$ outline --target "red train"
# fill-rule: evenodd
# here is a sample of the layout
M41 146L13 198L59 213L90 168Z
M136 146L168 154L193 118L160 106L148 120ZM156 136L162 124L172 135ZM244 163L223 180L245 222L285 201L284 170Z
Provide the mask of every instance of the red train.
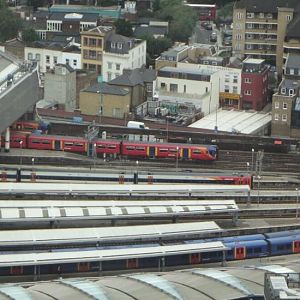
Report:
M216 145L198 145L182 144L160 143L153 143L129 141L107 140L95 140L91 145L86 138L63 136L37 135L20 132L11 132L10 145L12 148L35 149L65 151L83 154L87 154L88 151L96 151L97 156L110 155L120 156L132 158L150 158L155 159L166 158L192 160L207 161L213 161L217 159L218 149ZM4 139L2 136L2 145L4 145Z

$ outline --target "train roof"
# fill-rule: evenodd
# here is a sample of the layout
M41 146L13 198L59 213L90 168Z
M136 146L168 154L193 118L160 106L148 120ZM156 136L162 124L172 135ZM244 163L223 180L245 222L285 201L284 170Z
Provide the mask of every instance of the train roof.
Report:
M265 236L269 238L284 237L294 235L300 235L300 229L294 229L296 230L281 231L275 232L265 233Z
M124 145L128 144L145 145L157 145L165 147L202 147L208 148L211 147L217 147L217 145L198 144L178 143L168 143L162 142L164 143L156 142L148 142L134 141L130 141L124 140L123 143Z
M182 185L167 184L161 185L137 184L127 184L123 185L115 184L98 184L90 183L92 184L80 183L19 183L3 182L0 186L0 194L35 194L70 195L74 194L79 195L145 195L145 194L152 195L175 195L188 196L201 194L201 196L205 196L207 194L214 195L217 197L227 194L237 196L237 195L246 196L250 191L249 185L223 185L197 184L191 185L186 184Z
M100 261L104 261L121 260L135 258L160 257L178 255L182 254L197 253L219 251L225 251L229 249L220 242L207 242L209 243L191 244L184 244L168 246L161 246L137 248L114 249L83 251L52 252L11 254L2 254L1 256L0 267L22 266L31 265L42 265L70 263Z
M241 247L246 246L253 246L253 247L257 246L266 245L268 244L266 240L259 239L257 240L247 240L235 241L227 242L225 241L222 243L228 247L233 248L237 248L241 246Z
M238 208L236 204L233 200L218 201L214 202L213 200L205 201L196 200L194 201L165 201L161 203L157 201L78 201L39 201L41 202L27 200L19 201L17 200L9 203L5 200L0 200L0 223L15 222L23 222L60 221L74 221L78 220L83 221L104 219L102 220L144 218L158 217L189 216L196 216L204 214L208 214L225 213L230 214L238 212Z
M170 224L148 225L131 226L88 228L47 229L21 230L4 230L0 231L0 246L11 245L63 244L66 243L96 242L115 241L140 240L155 239L171 237L178 237L212 233L213 232L219 232L223 231L215 222L211 221L207 222L184 223Z

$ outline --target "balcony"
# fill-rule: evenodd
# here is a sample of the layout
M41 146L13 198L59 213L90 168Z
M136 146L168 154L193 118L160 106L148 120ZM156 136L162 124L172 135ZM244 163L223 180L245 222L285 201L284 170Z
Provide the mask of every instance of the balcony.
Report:
M258 38L254 39L246 38L245 43L248 44L255 44L272 45L277 45L277 39L256 39Z
M277 29L260 28L246 28L245 31L246 33L251 34L272 34L277 35Z
M202 94L197 94L181 93L168 91L164 89L160 89L157 91L160 96L162 96L173 97L171 98L175 100L178 99L188 99L199 100L204 98L209 95L210 95L210 92L209 92Z
M244 52L247 55L272 55L276 56L276 50L272 50L258 49L245 49Z
M278 20L274 18L246 18L246 23L250 23L263 24L278 24Z

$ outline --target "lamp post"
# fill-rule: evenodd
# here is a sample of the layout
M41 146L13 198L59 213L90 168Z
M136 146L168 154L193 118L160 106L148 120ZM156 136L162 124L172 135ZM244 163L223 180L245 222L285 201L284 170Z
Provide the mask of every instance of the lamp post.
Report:
M22 146L23 142L22 140L18 143L20 143L21 154L20 155L20 168L21 170L22 162L22 148L23 150Z
M255 171L254 170L254 151L255 151L253 147L252 150L252 157L251 168L251 172Z
M216 105L216 118L215 122L216 120L215 127L215 133L219 132L218 131L218 127L217 120L218 122L217 117L218 109L218 105Z
M102 87L101 85L101 89L97 91L97 94L100 94L100 105L98 113L99 117L99 121L100 125L102 122L103 106L103 98Z
M30 159L32 160L32 173L34 170L34 163L35 159L34 158Z
M299 189L298 188L294 189L296 190L296 218L298 218L298 214L299 202Z
M178 170L178 152L179 148L177 145L176 150L176 173Z
M247 175L249 175L249 169L250 163L248 162L246 163L247 167Z
M168 142L169 134L169 116L166 116L166 123L167 121L166 126L166 142Z
M94 163L94 167L95 169L96 161L96 157L97 155L96 150L96 146L97 146L95 142L93 145L93 153Z
M259 175L257 176L258 182L257 197L257 206L259 206L260 202L260 181L261 177Z

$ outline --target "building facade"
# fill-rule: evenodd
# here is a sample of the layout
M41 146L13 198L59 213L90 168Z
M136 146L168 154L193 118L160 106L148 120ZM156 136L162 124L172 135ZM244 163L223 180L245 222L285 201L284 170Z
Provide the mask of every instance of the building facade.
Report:
M79 48L71 46L69 47L64 47L58 44L45 43L35 42L29 46L25 46L24 51L24 55L26 60L32 61L36 61L39 65L41 74L54 69L56 64L66 64L75 69L81 69L81 53Z
M299 93L300 87L300 55L288 54L284 70L284 77L279 86L278 92L273 95L272 102L272 135L277 135L284 136L300 138L300 97Z
M289 24L296 16L300 10L299 1L293 0L285 0L281 1L277 0L267 0L263 1L259 0L240 0L235 3L233 14L233 38L232 43L233 51L233 55L237 55L241 57L248 57L264 59L273 63L276 64L278 74L281 75L284 62L283 57L284 49L284 45L287 33L289 32ZM300 37L299 33L297 36Z
M259 59L248 58L243 61L243 66L241 76L241 109L251 109L259 111L263 109L266 105L268 100L268 76L269 68L265 64L265 60Z
M45 76L44 101L50 102L57 103L60 107L66 111L72 112L76 107L76 73L70 66L61 64L56 64L51 72L47 72Z
M129 38L116 34L111 34L106 41L105 50L103 54L103 66L102 64L103 80L105 81L109 81L114 79L122 74L124 69L134 69L139 68L146 64L146 41L138 39Z
M81 56L82 68L87 70L96 72L100 76L104 75L103 74L102 70L103 66L103 54L105 45L108 38L110 34L114 32L112 27L108 26L98 26L98 27L85 31L81 32Z
M227 108L234 108L239 109L241 106L240 100L241 88L241 76L242 68L232 68L215 65L200 64L178 63L178 67L196 69L200 69L209 72L218 72L219 80L218 82L219 86L219 101L220 107Z
M125 115L128 115L130 111L130 92L126 90L116 86L112 86L106 83L99 83L89 87L85 89L80 92L79 107L82 114L91 115L95 116L95 121L100 122L102 117L111 117L123 119Z
M219 106L219 77L218 72L180 67L163 67L157 72L156 88L155 92L158 101L167 103L171 106L178 106L187 105L188 103L193 105L205 115L206 115L216 110Z

